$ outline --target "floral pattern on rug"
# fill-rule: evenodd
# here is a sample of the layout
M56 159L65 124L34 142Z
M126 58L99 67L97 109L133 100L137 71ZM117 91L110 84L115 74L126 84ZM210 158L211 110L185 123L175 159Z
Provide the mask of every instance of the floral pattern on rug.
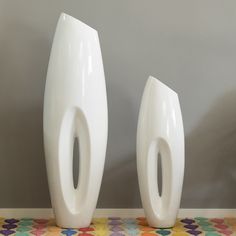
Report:
M7 235L26 236L30 235L39 236L54 236L58 235L65 236L91 236L95 235L100 236L150 236L154 235L167 236L186 236L188 235L199 236L203 235L208 236L218 236L222 235L231 236L236 236L236 218L214 218L210 219L201 217L192 218L178 219L174 227L170 229L159 229L150 227L144 217L130 218L108 217L110 218L94 218L90 226L85 228L75 229L64 229L56 226L54 219L33 219L29 218L15 219L8 219L0 218L0 235L9 236Z

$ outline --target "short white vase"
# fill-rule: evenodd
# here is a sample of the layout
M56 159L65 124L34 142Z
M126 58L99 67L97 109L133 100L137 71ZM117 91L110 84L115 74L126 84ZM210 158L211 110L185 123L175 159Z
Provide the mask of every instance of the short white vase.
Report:
M76 19L66 14L62 13L58 22L53 42L49 63L45 90L44 107L44 140L46 163L49 185L51 200L55 215L57 224L62 227L69 228L75 228L86 227L90 224L96 205L100 188L103 173L107 141L108 120L106 90L104 73L100 46L97 31ZM74 187L73 176L73 151L75 138L79 139L80 160L79 163L79 178L77 188Z
M150 76L146 84L143 95L140 109L137 133L137 166L140 192L143 206L147 220L150 226L155 227L166 228L174 226L180 203L184 171L184 134L182 118L178 97L177 93L155 78ZM161 157L162 169L162 195L159 194L157 178L158 172L157 163L158 165L158 153Z

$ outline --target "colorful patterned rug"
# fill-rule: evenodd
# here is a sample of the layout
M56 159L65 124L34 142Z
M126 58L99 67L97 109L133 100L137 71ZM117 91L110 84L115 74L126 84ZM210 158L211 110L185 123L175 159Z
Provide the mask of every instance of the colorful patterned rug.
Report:
M10 235L25 236L30 235L41 236L54 236L58 235L67 236L77 235L82 236L91 236L95 235L100 236L123 236L127 235L132 236L150 236L154 235L169 236L183 236L192 235L196 236L200 235L211 236L216 236L223 235L230 236L236 235L236 218L229 218L219 219L217 218L211 219L200 217L192 218L178 219L175 226L171 229L157 229L149 227L145 218L141 217L137 218L127 218L111 217L107 218L94 218L90 227L77 229L63 229L56 226L54 219L47 220L45 219L31 219L27 218L19 219L8 219L0 218L0 235L4 235L6 236Z

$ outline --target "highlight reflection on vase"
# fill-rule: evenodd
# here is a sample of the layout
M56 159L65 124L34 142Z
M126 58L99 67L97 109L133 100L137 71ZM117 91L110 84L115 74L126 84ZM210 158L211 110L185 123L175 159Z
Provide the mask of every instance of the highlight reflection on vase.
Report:
M49 63L45 90L44 111L44 141L47 171L52 204L56 218L57 224L62 227L73 228L87 227L90 223L96 206L102 178L106 151L108 122L106 88L101 52L97 31L78 20L66 14L62 13L58 22L53 42ZM75 138L79 139L80 158L78 187L74 189L73 176L73 147Z

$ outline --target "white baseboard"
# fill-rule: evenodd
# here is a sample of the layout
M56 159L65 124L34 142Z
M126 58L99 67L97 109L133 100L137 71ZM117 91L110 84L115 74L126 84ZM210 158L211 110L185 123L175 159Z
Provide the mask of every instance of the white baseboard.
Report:
M54 217L53 212L51 208L0 208L0 217L9 218L43 218L45 219L52 218Z
M21 218L25 217L30 218L46 218L46 219L54 217L52 209L48 208L16 208L18 209L12 208L4 208L0 209L0 215L1 217L10 218ZM236 217L236 209L180 209L179 212L178 216L179 218L183 218L187 217L190 218L199 216L203 217L212 218L235 217ZM141 216L144 216L144 213L143 209L96 209L95 214L94 212L94 217L111 217L113 216L127 218L133 218Z

